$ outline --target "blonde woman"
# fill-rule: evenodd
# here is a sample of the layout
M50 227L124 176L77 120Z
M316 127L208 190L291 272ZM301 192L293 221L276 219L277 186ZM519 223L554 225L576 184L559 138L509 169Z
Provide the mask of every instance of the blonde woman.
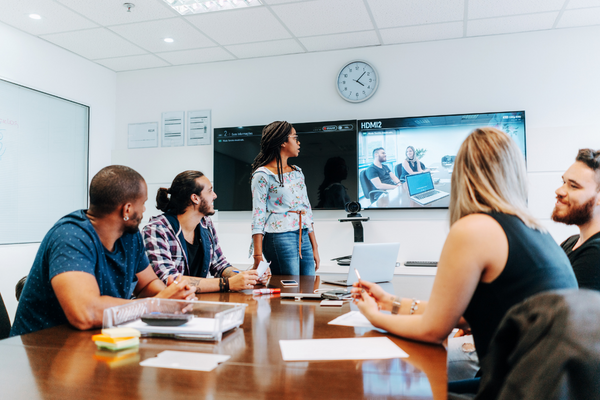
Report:
M539 292L556 289L578 287L568 259L553 239L539 224L527 209L527 185L524 159L517 145L508 135L494 128L480 128L474 130L466 139L458 152L452 177L450 208L450 229L439 260L437 272L429 302L406 298L399 298L387 293L377 285L361 280L353 290L359 309L373 325L403 337L426 342L437 343L444 341L455 327L470 328L473 334L476 350L481 361L485 357L492 337L505 313L514 305ZM391 311L393 315L381 313L379 309Z

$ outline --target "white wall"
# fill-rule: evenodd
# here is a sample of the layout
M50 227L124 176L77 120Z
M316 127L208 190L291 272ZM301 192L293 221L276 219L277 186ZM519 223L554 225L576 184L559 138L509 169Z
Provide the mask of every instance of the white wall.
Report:
M35 89L91 106L90 125L90 142L89 174L91 178L99 169L111 163L111 152L114 142L116 86L116 73L47 42L0 23L0 78ZM0 270L2 274L0 289L10 317L14 318L17 304L14 294L14 288L17 281L28 274L40 243L32 244L0 246ZM40 193L39 201L44 202L44 194Z
M561 174L572 162L579 147L600 148L598 110L600 106L600 55L596 50L600 27L593 27L509 35L285 56L148 70L118 74L116 137L113 162L127 164L140 171L148 181L150 188L147 217L156 214L153 198L159 185L168 186L175 175L187 168L199 169L212 177L212 146L138 150L127 150L127 123L159 121L161 111L212 109L214 127L260 124L280 119L300 122L337 119L389 117L518 110L526 110L528 166L531 190L530 206L534 214L541 219L558 242L575 232L573 228L555 224L549 220ZM445 210L364 211L372 220L364 224L366 242L401 241L399 260L418 259L437 260L448 230ZM350 104L340 98L333 86L337 73L344 63L357 58L370 61L380 73L380 87L373 98L362 104ZM352 227L336 221L344 212L316 211L316 229L322 260L351 253ZM250 214L243 212L220 212L218 230L227 257L234 263L246 263L250 238Z

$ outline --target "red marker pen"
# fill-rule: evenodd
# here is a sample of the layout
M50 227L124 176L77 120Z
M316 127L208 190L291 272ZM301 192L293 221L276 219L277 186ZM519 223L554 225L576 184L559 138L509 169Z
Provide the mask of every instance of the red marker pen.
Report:
M276 288L272 289L257 289L253 290L253 294L255 295L270 294L278 294L282 291L280 290L282 289Z

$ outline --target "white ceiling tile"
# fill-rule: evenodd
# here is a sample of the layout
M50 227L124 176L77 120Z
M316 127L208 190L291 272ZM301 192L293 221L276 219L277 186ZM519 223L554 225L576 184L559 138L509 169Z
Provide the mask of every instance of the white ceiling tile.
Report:
M586 9L568 10L564 12L559 21L556 27L561 28L583 26L596 25L600 24L600 8L588 8Z
M469 0L468 7L468 19L497 17L540 12L557 11L561 10L566 0Z
M443 1L435 0L368 0L375 22L378 28L386 28L455 21L462 21L464 18L464 0L447 0Z
M104 26L109 25L122 24L146 21L166 18L170 18L180 15L170 7L166 6L162 0L96 0L92 1L88 0L56 0L82 15ZM123 4L127 2L134 3L135 7L129 13Z
M75 30L94 28L98 25L77 14L63 6L52 1L44 0L13 0L11 1L2 1L0 8L0 21L4 22L12 26L34 35L38 35ZM39 14L43 19L37 20L29 18L29 14Z
M256 42L268 40L286 39L292 37L289 33L267 8L255 7L257 8L248 8L232 11L205 14L187 17L188 20L215 41L222 45Z
M478 36L502 34L540 30L551 29L559 13L560 12L552 12L548 13L534 14L475 20L471 20L467 22L467 36Z
M385 45L386 44L409 43L415 42L439 40L458 38L463 37L463 22L449 22L451 23L446 23L408 27L381 29L380 34Z
M338 34L324 36L308 37L299 39L302 44L306 47L308 51L321 51L341 49L380 45L379 40L375 31L367 31L361 32Z
M585 8L588 7L600 7L600 0L570 0L567 9Z
M215 43L194 28L181 18L174 18L162 20L136 23L109 27L113 31L135 44L151 52L160 52L189 49L215 46ZM171 43L164 42L164 38L173 38L175 42Z
M299 36L311 36L358 31L370 30L374 28L365 6L363 0L323 0L318 1L286 4L272 7L273 10L294 35Z
M287 54L300 53L304 52L300 45L293 39L287 39L285 40L279 40L275 41L237 45L226 46L226 49L233 53L237 58L249 58L271 56Z
M301 2L318 1L316 0L262 0L263 3L271 5L278 4L292 3Z
M143 69L160 67L169 66L169 63L166 62L155 56L150 54L144 55L114 58L99 60L94 60L99 64L103 65L115 71L122 71Z
M235 59L235 57L221 47L214 47L210 48L179 51L164 53L157 53L158 56L174 65L178 65L199 63L203 63Z
M142 54L146 53L145 51L123 39L112 32L104 28L99 28L81 31L60 33L40 36L42 38L57 45L89 59L97 59Z

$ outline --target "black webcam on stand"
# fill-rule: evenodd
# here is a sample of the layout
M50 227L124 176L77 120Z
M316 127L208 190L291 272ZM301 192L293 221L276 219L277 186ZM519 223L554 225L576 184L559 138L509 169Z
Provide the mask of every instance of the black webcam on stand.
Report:
M351 222L353 226L354 230L354 242L364 242L364 234L363 230L362 221L368 221L370 217L363 217L359 212L361 211L361 207L360 203L356 202L350 202L345 205L345 209L348 214L346 218L339 219L340 222Z

